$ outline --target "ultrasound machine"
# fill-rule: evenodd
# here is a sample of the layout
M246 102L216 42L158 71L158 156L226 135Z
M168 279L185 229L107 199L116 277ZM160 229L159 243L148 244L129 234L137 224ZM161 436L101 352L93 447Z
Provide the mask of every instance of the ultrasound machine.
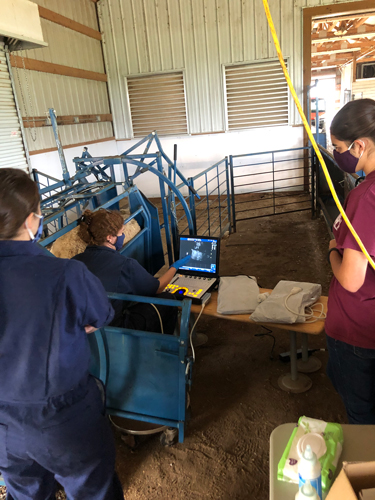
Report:
M194 303L202 303L202 297L217 284L219 277L220 238L197 236L179 236L179 260L190 254L191 258L187 265L180 267L177 273L170 283L166 286L165 291L174 294L178 299L191 298Z

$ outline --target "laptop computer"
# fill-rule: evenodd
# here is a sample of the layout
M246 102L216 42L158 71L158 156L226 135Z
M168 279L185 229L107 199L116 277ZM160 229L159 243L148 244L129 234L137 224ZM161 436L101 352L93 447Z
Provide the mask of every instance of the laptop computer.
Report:
M164 290L173 294L178 298L182 299L186 297L192 299L194 303L201 303L202 296L215 286L219 278L220 239L215 237L193 236L179 236L179 260L190 254L191 258L187 265L180 267L175 276Z

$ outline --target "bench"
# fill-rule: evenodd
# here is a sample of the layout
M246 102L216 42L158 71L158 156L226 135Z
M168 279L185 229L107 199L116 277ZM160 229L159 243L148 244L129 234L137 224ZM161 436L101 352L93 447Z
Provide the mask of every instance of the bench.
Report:
M321 366L320 360L315 357L308 355L308 335L320 335L324 330L324 318L313 323L282 324L280 323L255 323L248 314L234 315L222 315L217 312L217 302L218 292L214 291L211 296L211 300L206 306L202 314L206 316L255 325L264 326L271 329L275 328L290 331L290 350L291 372L280 377L278 383L280 388L288 392L297 393L301 393L310 389L312 385L312 380L305 374L317 371ZM297 333L300 333L302 338L302 359L297 361ZM317 302L322 302L325 314L327 311L327 303L328 297L322 295ZM202 306L193 304L190 311L195 314L199 314ZM260 288L260 293L269 292L273 290Z

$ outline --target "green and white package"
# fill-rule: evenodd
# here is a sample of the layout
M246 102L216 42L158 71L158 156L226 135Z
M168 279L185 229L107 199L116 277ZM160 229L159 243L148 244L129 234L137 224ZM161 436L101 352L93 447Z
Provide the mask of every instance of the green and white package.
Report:
M321 465L322 489L326 493L331 485L340 455L341 455L343 443L343 433L341 425L334 423L327 423L321 420L311 418L303 416L299 419L298 424L292 433L285 450L278 465L278 471L277 475L278 479L287 482L298 483L298 463L300 459L297 449L298 441L307 434L314 433L321 435L325 441L326 453L318 459Z

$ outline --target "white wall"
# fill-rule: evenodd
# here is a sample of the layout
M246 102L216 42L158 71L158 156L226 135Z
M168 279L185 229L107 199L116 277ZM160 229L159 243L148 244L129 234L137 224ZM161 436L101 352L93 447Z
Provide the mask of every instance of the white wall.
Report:
M352 90L353 72L353 63L350 63L342 68L341 73L341 92L340 103L342 107L345 103L344 100L345 90Z
M177 144L178 167L186 178L193 177L226 156L293 148L301 147L303 136L303 127L263 127L244 131L194 136L186 136L161 138L161 143L166 154L173 160L173 152L174 144ZM159 186L157 177L152 174L146 173L137 177L135 184L148 196L159 196ZM124 152L139 141L134 139L127 141L117 141L118 155ZM144 150L144 145L139 148L140 153ZM149 152L154 152L155 148L151 148ZM129 167L129 173L133 172Z
M31 163L31 167L58 179L62 179L62 169L57 150L51 152L32 155L30 157ZM113 140L87 145L89 153L94 157L97 156L112 156L117 154L116 141ZM64 150L65 157L68 169L71 175L74 175L75 171L75 166L72 160L75 157L81 157L83 149L83 145L78 147L65 147Z

